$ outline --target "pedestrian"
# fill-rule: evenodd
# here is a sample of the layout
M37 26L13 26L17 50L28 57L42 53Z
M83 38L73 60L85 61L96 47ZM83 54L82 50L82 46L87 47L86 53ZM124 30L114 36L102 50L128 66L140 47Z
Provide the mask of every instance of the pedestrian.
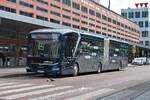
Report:
M4 54L2 53L0 53L0 57L2 60L2 64L4 67L6 59Z

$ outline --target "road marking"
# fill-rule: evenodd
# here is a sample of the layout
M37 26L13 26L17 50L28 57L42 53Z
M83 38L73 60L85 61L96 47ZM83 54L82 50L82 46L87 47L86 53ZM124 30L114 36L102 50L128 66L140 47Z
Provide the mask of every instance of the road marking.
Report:
M50 100L55 97L55 99L57 95L57 99L59 95L60 96L67 94L68 96L68 94L72 94L76 92L78 92L78 93L83 91L91 89L92 88L83 87L81 88L75 89L62 92L49 95L36 98L30 99L31 100Z
M116 89L112 89L106 88L107 89L103 89L95 91L81 95L73 97L74 98L65 99L68 100L80 100L82 97L82 100L85 100L95 96L101 95L107 93L114 91Z
M19 92L30 90L36 89L47 88L55 85L42 85L40 86L32 86L23 88L10 90L2 91L1 90L0 95L6 94L10 93Z
M17 88L21 87L32 86L34 84L19 84L21 85L16 85L6 86L0 87L0 90L7 89Z
M9 99L10 100L19 98L27 96L35 95L43 93L51 92L52 91L64 89L70 88L73 86L60 86L62 87L49 88L41 90L29 92L25 93L21 93L13 95L6 96L2 97L0 97L2 99Z
M18 82L13 82L9 83L4 83L0 84L0 88L2 86L9 85L18 84Z

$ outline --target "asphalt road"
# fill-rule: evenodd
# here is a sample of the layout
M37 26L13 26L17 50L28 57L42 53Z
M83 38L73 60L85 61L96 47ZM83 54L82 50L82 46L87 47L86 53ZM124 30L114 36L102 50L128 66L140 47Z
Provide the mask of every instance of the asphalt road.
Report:
M90 73L82 75L80 75L76 77L68 76L58 77L52 76L54 77L46 77L42 74L27 73L25 72L25 68L1 68L0 71L0 100L150 100L150 65L146 65L142 66L139 66L129 67L121 71L114 71L106 72L98 74L94 73Z

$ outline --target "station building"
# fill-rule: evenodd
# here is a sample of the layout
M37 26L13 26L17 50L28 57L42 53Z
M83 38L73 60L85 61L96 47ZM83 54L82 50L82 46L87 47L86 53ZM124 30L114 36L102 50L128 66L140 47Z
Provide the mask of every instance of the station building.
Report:
M25 56L27 43L26 38L26 34L31 31L35 29L44 28L69 28L80 31L100 34L107 37L110 37L126 41L132 43L139 43L139 26L135 23L108 9L100 4L94 0L0 0L0 52L5 52L6 56L9 57L13 57L17 58L21 56Z

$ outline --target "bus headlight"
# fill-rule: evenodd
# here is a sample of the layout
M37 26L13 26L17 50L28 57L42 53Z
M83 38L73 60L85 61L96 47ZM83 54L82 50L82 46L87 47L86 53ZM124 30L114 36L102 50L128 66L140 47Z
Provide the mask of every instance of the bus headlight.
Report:
M26 66L26 69L30 69L30 67L28 66Z

